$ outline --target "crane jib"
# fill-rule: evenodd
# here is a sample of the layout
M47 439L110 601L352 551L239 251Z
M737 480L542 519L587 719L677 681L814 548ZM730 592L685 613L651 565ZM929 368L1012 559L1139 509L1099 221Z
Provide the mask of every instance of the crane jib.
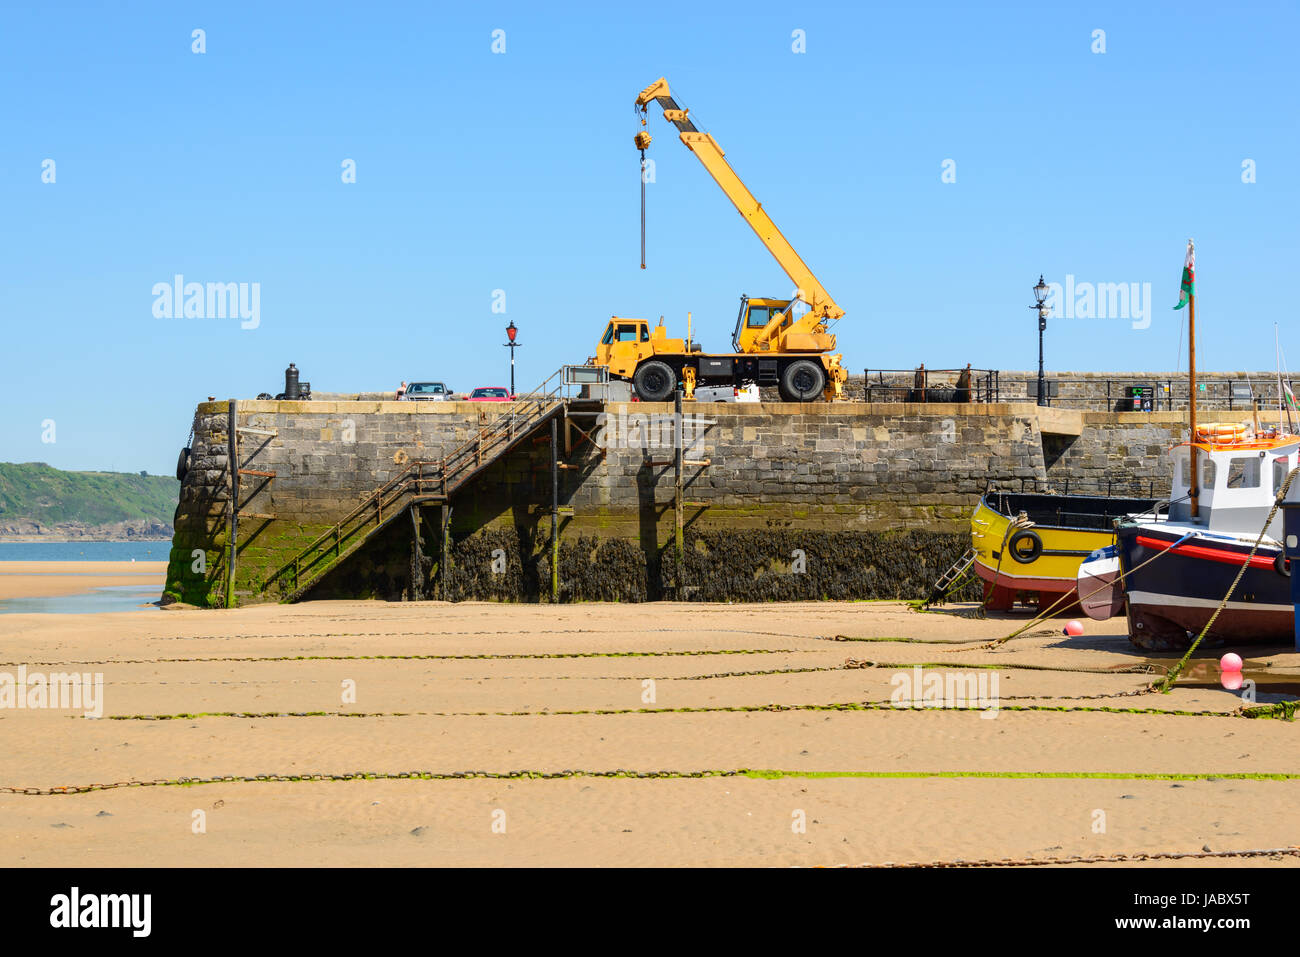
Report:
M660 96L655 98L656 102L665 110L681 111L681 108L671 96ZM680 120L670 120L680 132L698 132L698 130L692 122L687 117Z

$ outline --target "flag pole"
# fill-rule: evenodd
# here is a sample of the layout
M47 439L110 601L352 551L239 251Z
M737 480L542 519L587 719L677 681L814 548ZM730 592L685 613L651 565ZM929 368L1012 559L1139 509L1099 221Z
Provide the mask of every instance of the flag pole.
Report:
M1277 323L1275 321L1275 348L1277 368L1277 383L1279 402L1279 413L1278 432L1283 430L1283 411L1285 407L1286 429L1288 433L1294 432L1294 424L1292 414L1292 410L1294 403L1294 397L1290 392L1289 387L1284 388L1283 379L1284 360L1280 348L1280 343ZM1289 381L1289 370L1286 377Z
M1282 385L1281 366L1280 347L1278 329L1277 323L1275 321L1275 359L1277 386L1278 406L1278 431L1282 432L1283 414L1283 405L1284 403Z
M1190 517L1194 520L1199 519L1199 475L1196 439L1197 421L1197 388L1195 354L1195 290L1194 281L1188 297L1189 329L1189 411L1191 480L1189 484L1190 500ZM1188 239L1189 256L1193 248L1193 241Z

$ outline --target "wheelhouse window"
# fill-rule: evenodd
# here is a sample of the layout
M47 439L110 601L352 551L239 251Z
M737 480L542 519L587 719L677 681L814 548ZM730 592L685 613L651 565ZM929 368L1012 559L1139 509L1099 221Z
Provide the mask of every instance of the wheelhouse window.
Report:
M1275 492L1281 489L1289 470L1289 456L1281 456L1273 459L1272 470L1272 474L1273 482L1272 487Z
M1190 486L1190 458L1185 455L1181 455L1176 458L1176 481L1178 485L1185 488Z
M1226 483L1225 487L1229 489L1240 489L1259 488L1261 476L1261 458L1257 456L1249 457L1235 457L1229 460Z
M1203 461L1201 469L1202 473L1202 479L1201 484L1203 489L1213 489L1215 484L1216 474L1216 467L1213 459L1206 456Z

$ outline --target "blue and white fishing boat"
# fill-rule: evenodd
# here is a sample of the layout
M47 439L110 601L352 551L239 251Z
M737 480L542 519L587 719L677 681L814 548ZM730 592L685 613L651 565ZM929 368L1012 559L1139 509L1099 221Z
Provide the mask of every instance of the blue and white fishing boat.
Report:
M1151 650L1183 648L1200 632L1228 592L1243 564L1249 564L1206 638L1240 642L1278 643L1292 640L1294 625L1289 563L1283 552L1281 511L1264 527L1277 495L1300 454L1300 437L1277 431L1237 431L1235 427L1211 426L1197 430L1197 440L1173 448L1173 483L1168 511L1130 515L1116 523L1117 544L1095 553L1079 567L1080 601L1088 615L1104 620L1124 607L1131 641ZM1192 508L1191 448L1196 448L1200 477L1197 509ZM1122 586L1115 583L1123 572Z

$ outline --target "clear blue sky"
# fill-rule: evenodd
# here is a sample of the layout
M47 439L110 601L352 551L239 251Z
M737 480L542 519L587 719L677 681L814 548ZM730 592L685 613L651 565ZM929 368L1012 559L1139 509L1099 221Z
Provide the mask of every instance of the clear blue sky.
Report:
M638 269L638 166L632 98L663 74L848 314L836 329L847 367L1032 367L1037 346L1030 290L1036 279L1151 283L1151 323L1056 317L1048 322L1048 367L1060 369L1170 369L1183 313L1173 313L1186 238L1198 245L1198 354L1205 369L1270 368L1274 320L1297 368L1300 346L1294 322L1300 153L1294 4L855 4L338 4L238 3L8 4L0 22L3 375L0 387L0 461L46 461L61 468L171 471L198 400L279 392L290 360L319 391L387 390L403 379L443 378L457 389L509 381L504 323L520 327L519 387L588 356L610 314L659 317L683 333L688 309L706 349L726 349L739 295L787 295L790 284L657 110L649 114L658 179L649 189L649 269ZM236 319L155 319L153 286L180 273L189 281L260 283L260 326L245 330ZM506 290L506 315L492 313L492 290ZM357 183L341 182L343 160L356 160ZM206 30L206 53L192 53L192 30ZM804 30L807 53L792 53L792 31ZM1242 183L1243 160L1255 160L1257 182ZM491 52L494 29L505 30L506 53ZM41 182L43 160L55 160L55 184ZM56 442L41 442L43 420L55 420ZM956 161L956 183L941 182L946 159ZM1105 31L1105 54L1092 53L1097 29Z

